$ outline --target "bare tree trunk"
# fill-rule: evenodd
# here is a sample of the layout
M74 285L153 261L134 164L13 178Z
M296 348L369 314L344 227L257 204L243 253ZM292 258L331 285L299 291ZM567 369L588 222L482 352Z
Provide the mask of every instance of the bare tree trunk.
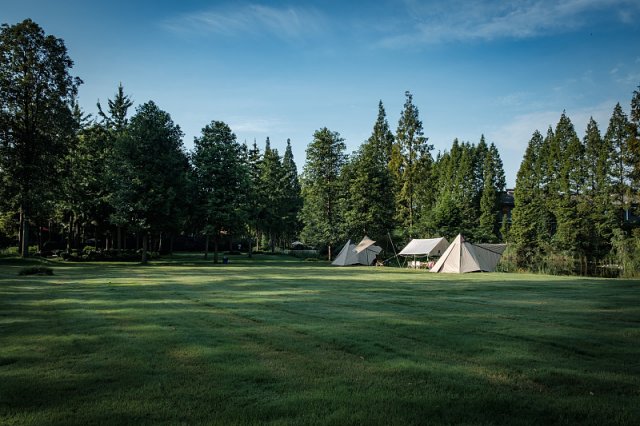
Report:
M218 263L218 243L219 243L218 239L218 235L216 234L214 237L214 256L213 263Z
M23 258L29 257L29 223L27 213L23 207L21 210L21 224L20 253Z
M68 254L71 254L72 250L73 230L74 223L73 220L73 216L71 213L69 217L68 232L66 244L66 250Z
M209 245L209 236L210 235L206 234L205 241L205 248L204 259L208 259Z
M330 262L332 257L331 252L331 245L328 245L328 259Z
M143 265L148 263L148 255L147 255L149 240L149 236L148 232L145 232L142 237L142 258L141 262Z
M252 250L253 252L252 239L250 234L249 236L248 244L249 248L248 253L248 258L252 258Z
M22 245L23 239L23 231L24 215L22 209L20 207L19 218L18 241L18 252L21 256L23 253L23 243Z

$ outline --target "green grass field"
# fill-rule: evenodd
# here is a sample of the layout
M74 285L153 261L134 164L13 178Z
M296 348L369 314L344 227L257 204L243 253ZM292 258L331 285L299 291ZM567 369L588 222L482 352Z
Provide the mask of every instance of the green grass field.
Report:
M214 265L195 256L182 255L143 266L129 264L51 263L55 276L17 276L25 262L8 259L0 260L0 425L142 424L508 424L640 424L640 280L614 280L506 274L443 275L395 268L335 268L319 262L304 262L282 257L231 258L230 265Z

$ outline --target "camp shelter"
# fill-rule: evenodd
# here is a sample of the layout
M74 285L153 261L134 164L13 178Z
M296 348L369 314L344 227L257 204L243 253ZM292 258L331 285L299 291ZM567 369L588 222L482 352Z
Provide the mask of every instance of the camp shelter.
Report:
M358 245L352 243L349 239L332 263L335 266L345 266L358 264L367 265L371 265L377 257L375 256L382 251L382 248L374 245L375 242L368 237L366 235Z
M402 256L414 256L418 257L429 256L439 256L443 254L449 245L449 242L443 236L438 238L424 239L412 239L398 254Z
M460 233L443 254L430 271L432 272L455 273L478 272L489 272L494 271L506 246L505 244L474 244L467 242Z

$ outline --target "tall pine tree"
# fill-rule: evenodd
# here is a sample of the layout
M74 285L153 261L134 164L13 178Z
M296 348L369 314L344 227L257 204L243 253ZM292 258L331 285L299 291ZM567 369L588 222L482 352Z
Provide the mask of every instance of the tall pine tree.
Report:
M412 237L416 232L416 226L419 222L420 206L429 205L430 201L418 196L423 186L428 184L433 161L430 151L434 148L427 143L427 139L424 135L418 109L413 103L413 97L408 90L405 94L405 104L398 125L396 133L395 144L392 150L390 162L395 175L396 187L396 219L406 237ZM423 195L430 193L422 191Z
M354 238L360 238L364 234L376 239L384 238L393 228L394 222L394 198L392 177L388 166L393 140L382 102L379 102L378 116L373 128L372 134L351 159L343 174L344 185L347 192L344 201L344 217L348 235Z
M308 244L327 247L329 259L332 255L332 248L343 238L342 225L342 214L340 210L340 201L343 197L340 176L346 161L344 151L346 147L343 140L338 132L334 132L325 127L315 132L313 141L308 146L306 152L306 159L302 179L302 194L304 202L301 214L303 223L302 238Z

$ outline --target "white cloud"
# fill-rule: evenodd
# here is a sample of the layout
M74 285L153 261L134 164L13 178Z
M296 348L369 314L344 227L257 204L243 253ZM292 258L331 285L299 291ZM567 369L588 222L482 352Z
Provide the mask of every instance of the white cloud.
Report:
M571 31L587 26L595 13L604 14L611 11L617 20L632 25L640 9L640 3L632 0L571 0L559 2L555 0L524 0L505 2L497 2L490 0L480 0L473 2L462 0L451 0L447 2L427 2L416 0L406 1L409 18L413 21L413 25L405 23L399 31L381 40L379 44L385 47L398 47L410 44L430 44L451 41L482 40L492 40L506 38L523 39Z
M172 32L205 35L215 34L231 37L235 37L249 34L255 36L272 36L284 40L297 40L321 32L326 25L326 20L320 12L313 8L295 6L279 8L256 4L238 5L226 8L218 8L186 14L164 22L163 26Z
M234 118L230 118L229 125L235 133L250 133L267 134L276 130L283 126L281 120L266 118L258 118L236 117Z

